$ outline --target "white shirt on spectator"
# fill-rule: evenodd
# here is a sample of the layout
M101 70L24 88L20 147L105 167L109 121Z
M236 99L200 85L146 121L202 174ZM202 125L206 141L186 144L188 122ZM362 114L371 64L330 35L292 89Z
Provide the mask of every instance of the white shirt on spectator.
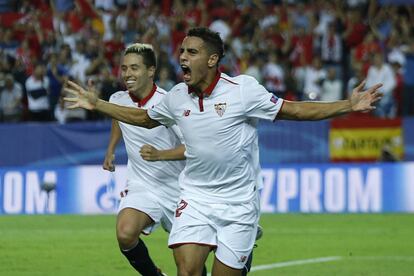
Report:
M28 109L31 111L41 111L48 110L49 108L49 101L48 96L49 90L48 92L49 86L49 80L47 76L44 76L42 80L37 79L32 75L26 80L25 85L27 93L28 103ZM43 95L39 97L35 97L30 93L33 91L43 91L42 93Z
M370 87L378 83L382 83L382 87L378 88L380 92L384 93L384 95L388 94L392 94L393 91L396 85L396 82L395 75L392 69L388 64L384 63L381 67L382 68L376 68L378 67L372 65L370 66L367 74L366 83L366 87Z
M269 62L264 66L263 73L263 77L265 80L265 85L268 90L275 91L285 91L284 74L283 68L279 65L278 64Z
M227 40L227 39L231 33L231 29L228 24L224 20L218 19L214 21L213 21L209 27L209 29L210 29L215 32L218 32L223 41L226 42Z
M21 102L23 94L22 85L14 81L12 89L8 89L7 87L3 88L3 89L0 94L0 109L4 115L8 116L17 114L21 112L22 105Z
M329 79L325 79L322 86L322 91L320 99L322 101L328 101L328 102L340 100L342 99L342 83L340 80L336 79L331 80Z
M323 68L319 69L314 68L316 67L308 66L305 70L304 91L304 92L310 99L314 100L319 99L320 95L322 91L322 87L319 82L324 79L326 78L326 72Z

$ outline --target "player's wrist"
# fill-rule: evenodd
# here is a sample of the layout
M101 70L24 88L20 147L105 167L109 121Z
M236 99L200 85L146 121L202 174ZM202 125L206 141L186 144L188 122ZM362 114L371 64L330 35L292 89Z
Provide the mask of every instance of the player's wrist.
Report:
M345 112L352 112L357 111L356 109L356 105L354 105L352 99L350 98L348 99L347 99L345 108Z
M90 102L92 106L92 110L101 111L105 110L104 109L105 104L106 102L96 97L95 99Z

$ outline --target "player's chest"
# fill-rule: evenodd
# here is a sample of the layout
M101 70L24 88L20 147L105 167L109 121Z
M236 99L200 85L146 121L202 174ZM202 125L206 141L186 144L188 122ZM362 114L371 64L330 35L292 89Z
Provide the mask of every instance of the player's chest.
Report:
M178 125L182 128L188 130L213 131L233 124L237 124L237 122L243 120L245 112L241 100L235 97L223 96L218 97L209 97L203 98L195 97L191 97L182 103L175 111Z

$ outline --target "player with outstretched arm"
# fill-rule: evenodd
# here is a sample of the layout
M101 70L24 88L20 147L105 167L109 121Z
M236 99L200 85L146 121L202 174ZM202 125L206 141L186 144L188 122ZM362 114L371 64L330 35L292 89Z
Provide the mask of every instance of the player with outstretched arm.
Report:
M184 138L186 149L186 165L179 179L181 191L180 204L176 211L172 229L169 238L169 245L173 250L179 276L200 275L204 264L211 249L215 249L215 256L212 272L214 276L225 276L240 275L254 244L259 215L255 161L251 149L255 143L255 128L253 122L259 119L274 120L282 119L293 120L320 120L342 115L354 111L366 112L376 109L374 105L383 96L377 91L381 84L374 85L363 92L364 82L355 88L349 99L333 102L304 102L286 101L271 94L253 78L245 75L230 77L218 71L218 64L224 54L223 43L219 35L206 28L194 28L189 30L181 45L179 62L183 71L184 82L177 85L168 93L160 103L148 110L117 106L101 100L75 83L69 82L65 90L73 95L65 100L72 103L71 108L79 107L101 112L121 121L147 128L153 128L161 125L170 126L177 124Z

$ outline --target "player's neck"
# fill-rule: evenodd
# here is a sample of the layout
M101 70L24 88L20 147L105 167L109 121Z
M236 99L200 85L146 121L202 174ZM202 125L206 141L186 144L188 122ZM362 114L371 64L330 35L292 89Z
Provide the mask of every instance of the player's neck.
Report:
M195 91L198 94L200 94L207 90L207 89L215 80L218 73L219 75L218 69L216 68L212 69L209 69L206 76L202 81L195 86L192 86L191 89Z

